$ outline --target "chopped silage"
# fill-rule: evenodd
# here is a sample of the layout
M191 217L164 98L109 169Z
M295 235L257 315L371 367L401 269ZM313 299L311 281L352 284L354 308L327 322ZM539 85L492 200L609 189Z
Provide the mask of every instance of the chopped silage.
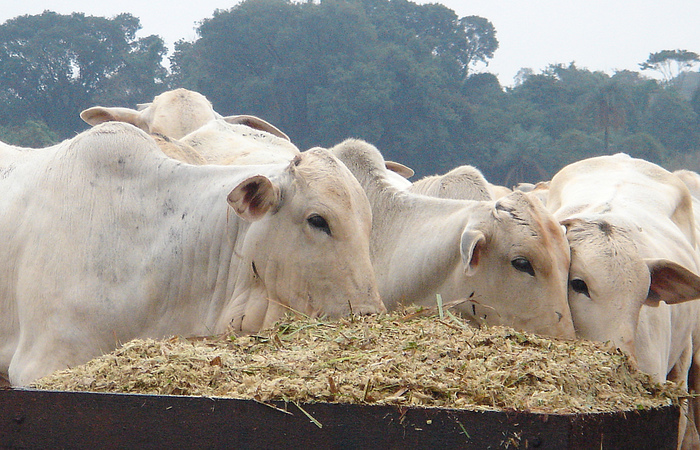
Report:
M280 400L303 403L314 402L408 405L468 409L514 410L553 413L606 412L653 408L677 403L688 394L673 383L659 384L634 368L627 355L604 344L578 340L555 340L500 327L471 328L451 317L422 316L416 311L333 321L290 318L257 335L239 337L232 335L196 339L134 340L112 352L80 366L56 373L37 381L32 387L53 390L231 397L265 402Z

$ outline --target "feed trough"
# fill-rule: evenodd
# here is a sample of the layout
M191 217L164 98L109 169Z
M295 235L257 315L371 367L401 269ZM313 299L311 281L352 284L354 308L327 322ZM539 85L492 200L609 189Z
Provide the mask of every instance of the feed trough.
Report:
M2 447L86 446L127 447L361 448L675 448L681 400L688 394L671 383L660 385L635 369L626 354L599 343L550 339L501 327L471 328L452 315L427 316L421 310L331 322L306 318L286 320L256 335L242 337L227 335L197 339L135 340L81 366L54 373L28 388L0 391Z
M309 448L347 449L354 448L451 448L624 449L676 449L679 408L675 406L628 412L606 413L555 414L495 411L476 411L436 408L318 403L298 404L279 402L264 404L252 400L175 396L22 390L0 390L0 447L9 448Z

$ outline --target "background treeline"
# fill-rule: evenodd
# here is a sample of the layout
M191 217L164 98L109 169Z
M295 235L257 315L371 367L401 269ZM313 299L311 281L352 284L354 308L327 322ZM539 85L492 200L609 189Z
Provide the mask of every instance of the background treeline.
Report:
M666 51L654 54L640 68L661 71L666 78L661 82L632 71L621 71L612 76L570 65L552 65L540 73L522 70L515 87L504 88L490 72L475 73L474 67L491 59L498 46L495 29L487 19L474 16L459 18L452 10L437 4L420 5L404 0L324 0L320 2L292 3L285 0L247 0L228 10L217 10L212 17L201 22L195 42L178 41L170 59L169 71L163 65L168 50L160 36L136 37L141 22L129 13L110 18L52 13L17 17L0 26L0 140L19 145L38 147L55 143L88 128L79 118L80 111L93 105L133 107L170 88L185 87L205 94L221 114L254 114L280 126L302 150L316 145L331 146L348 137L360 137L376 145L389 158L413 167L419 176L444 172L462 163L479 167L490 181L504 185L547 179L563 165L585 157L622 151L672 168L700 169L700 74L692 71L698 55L685 51Z

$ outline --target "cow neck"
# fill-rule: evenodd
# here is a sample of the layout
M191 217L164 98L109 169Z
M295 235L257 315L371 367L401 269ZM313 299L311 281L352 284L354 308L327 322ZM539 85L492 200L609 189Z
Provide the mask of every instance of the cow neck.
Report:
M199 317L206 317L202 325L210 333L222 333L235 314L231 309L233 305L247 303L253 283L250 257L245 254L243 246L250 227L255 225L240 219L226 201L228 193L250 174L257 174L261 171L250 168L250 172L227 166L190 166L180 165L172 173L173 182L167 192L177 192L177 197L191 199L171 215L168 226L161 227L164 233L177 228L196 250L194 255L182 259L181 264L178 289L189 290L189 297L207 309ZM189 171L194 171L193 183L177 183Z
M441 199L414 194L386 186L382 189L368 193L373 212L373 227L371 237L371 255L381 294L389 310L395 305L406 300L434 304L435 294L440 293L443 285L452 279L457 271L462 271L459 241L467 223L474 220L483 221L493 207L491 202L468 201Z

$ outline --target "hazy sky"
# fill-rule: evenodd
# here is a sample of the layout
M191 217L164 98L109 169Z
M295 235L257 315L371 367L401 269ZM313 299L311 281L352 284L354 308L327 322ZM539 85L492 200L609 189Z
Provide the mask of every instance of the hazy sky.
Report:
M700 53L700 1L694 0L563 0L442 0L443 4L454 10L459 16L476 15L487 18L495 27L500 45L486 70L497 74L503 85L512 85L514 77L520 68L527 67L538 73L550 64L575 62L578 67L609 72L622 69L638 71L640 63L645 61L651 53L666 49L683 49ZM212 16L215 9L229 9L236 1L214 0L191 0L179 2L151 0L123 0L116 2L97 2L93 0L29 0L13 1L3 0L0 10L0 22L19 15L40 13L47 9L64 14L77 11L91 15L111 17L122 12L128 12L139 18L143 27L139 35L158 34L164 39L170 50L177 39L195 40L196 36L194 29L199 20ZM418 3L430 3L423 0Z

